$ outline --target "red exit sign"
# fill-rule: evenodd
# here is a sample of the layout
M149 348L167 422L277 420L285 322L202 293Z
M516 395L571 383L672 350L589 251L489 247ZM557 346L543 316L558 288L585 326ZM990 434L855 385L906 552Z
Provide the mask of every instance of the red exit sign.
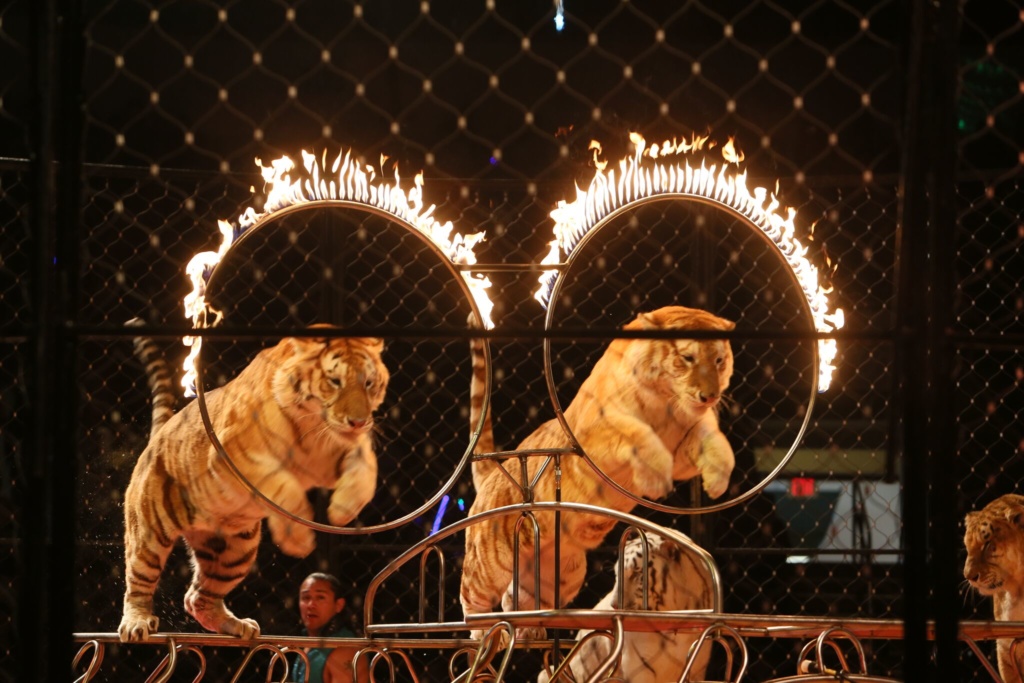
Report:
M816 492L816 484L814 478L806 477L798 477L792 479L790 483L790 495L794 497L807 497L814 496Z

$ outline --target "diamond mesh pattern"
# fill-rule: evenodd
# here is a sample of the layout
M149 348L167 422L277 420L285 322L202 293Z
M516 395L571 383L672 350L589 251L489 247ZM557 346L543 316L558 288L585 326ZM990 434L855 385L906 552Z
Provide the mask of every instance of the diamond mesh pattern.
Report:
M554 3L505 0L350 3L327 0L162 3L102 0L84 3L82 121L84 136L76 315L78 376L77 629L110 632L119 620L123 552L120 499L150 424L147 388L121 324L130 317L145 317L176 366L182 357L184 266L195 253L219 246L218 218L235 222L245 206L262 207L264 187L253 161L351 147L362 163L407 180L423 169L426 203L461 233L486 232L478 262L504 268L489 275L498 335L492 342L494 425L500 447L511 448L553 415L543 375L540 339L545 313L532 298L538 273L528 268L547 254L554 205L590 180L590 140L599 139L609 160L631 153L627 133L637 130L650 140L707 133L720 143L733 136L745 154L750 185L768 186L798 211L798 235L830 284L852 337L841 341L833 389L816 397L811 420L790 466L751 502L694 517L643 513L688 533L713 553L723 573L727 612L900 619L904 579L900 559L895 356L897 244L902 130L906 89L903 61L912 38L903 3L798 2L565 0L565 29L555 30ZM470 365L466 340L444 331L464 330L469 308L449 267L420 238L369 212L316 210L292 213L236 245L222 266L210 295L231 326L268 333L212 339L203 350L208 388L230 381L258 349L315 321L388 329L386 360L393 376L378 430L382 482L361 523L382 524L415 511L451 477L467 446ZM1021 18L1013 2L970 0L961 6L955 255L956 393L959 511L967 512L1024 482L1020 409L1024 198L1018 177L1022 153ZM611 334L640 311L671 303L705 307L755 333L805 331L801 296L783 263L751 228L722 210L701 203L655 202L616 218L579 253L556 303L556 326ZM25 380L32 361L25 333L34 321L32 212L35 104L31 68L0 73L0 377L0 537L13 549L28 424ZM753 336L735 339L736 373L722 422L739 459L728 498L755 486L795 439L809 407L812 341ZM439 525L463 518L474 496L468 477L461 477L441 518L437 506L392 532L351 536L320 535L315 555L296 562L265 541L255 571L230 598L236 612L258 618L265 634L297 634L295 592L306 572L324 568L342 577L355 619L367 584L391 559ZM566 407L606 342L589 338L553 342L553 366L559 402ZM31 64L32 3L17 0L0 8L0 56L5 64ZM189 568L179 549L166 570L156 608L167 631L198 628L180 607ZM751 639L751 679L764 680L792 673L799 645L788 640ZM380 622L409 622L418 618L418 576L404 576L378 596ZM591 606L611 585L613 546L596 551L577 606ZM157 662L156 649L133 645L108 656L101 675L114 680ZM902 675L901 642L867 642L871 673ZM457 620L460 538L447 543L446 617ZM22 567L4 550L0 602L12 599ZM443 655L419 652L421 681L447 677ZM241 653L228 647L211 656L211 677L235 671ZM534 652L513 662L514 680L531 680L540 666ZM689 485L681 485L667 502L687 507L700 501ZM963 617L988 618L989 603L971 599ZM314 493L321 520L327 497ZM965 668L979 668L964 648Z

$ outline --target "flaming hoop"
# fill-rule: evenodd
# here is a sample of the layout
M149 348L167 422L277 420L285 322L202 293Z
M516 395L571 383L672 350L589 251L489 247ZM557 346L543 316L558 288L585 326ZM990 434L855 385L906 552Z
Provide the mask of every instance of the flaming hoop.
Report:
M629 137L635 148L635 155L619 160L618 169L606 170L609 162L600 159L601 145L594 140L589 147L594 153L595 174L585 190L577 186L577 197L573 202L560 201L550 215L555 221L550 251L541 261L541 265L554 265L569 257L584 237L615 214L645 200L661 198L681 198L701 200L731 211L754 225L771 241L792 271L807 301L817 332L826 333L840 329L844 323L843 309L829 310L828 295L832 290L819 283L818 270L807 257L807 249L795 236L795 208L782 209L776 194L763 187L747 188L747 173L738 171L744 156L735 147L731 138L721 149L722 163L712 162L703 154L698 167L687 161L671 164L667 158L701 151L710 146L707 136L678 141L674 139L647 146L645 138L632 132ZM824 393L830 386L837 349L835 339L820 339L818 343L818 391ZM544 270L539 280L540 286L534 297L547 309L558 278L558 270Z
M237 226L222 220L217 222L223 239L218 250L197 253L185 267L193 288L184 299L185 316L192 320L194 328L214 327L221 322L223 315L206 301L207 286L215 268L241 236L291 207L310 205L359 208L383 215L410 226L425 237L455 265L472 265L476 263L474 248L484 237L483 233L464 235L454 231L451 221L441 223L433 217L434 205L423 208L423 173L415 175L413 187L407 191L401 187L401 179L395 164L393 178L377 177L377 170L369 165L361 166L350 150L340 151L329 167L326 150L320 158L303 150L301 154L305 175L292 180L295 163L286 156L273 161L267 167L257 158L267 191L263 212L248 206L238 218ZM463 270L462 275L487 329L493 328L490 316L493 305L485 292L491 284L488 278ZM201 349L202 337L186 336L182 342L191 349L183 365L185 372L181 383L188 398L196 396L196 359ZM382 169L387 158L382 154L380 164Z
M441 223L433 218L434 205L423 208L423 173L417 174L412 189L404 190L396 167L392 179L376 181L376 170L370 166L361 166L350 151L340 153L328 169L326 151L321 159L302 151L304 176L294 180L290 176L295 166L289 157L282 157L265 166L257 159L268 190L263 212L247 207L234 226L226 221L218 221L222 237L219 250L196 253L185 269L194 287L184 300L186 313L196 329L218 325L224 316L205 299L219 271L217 267L233 245L245 236L293 211L316 208L347 208L360 210L381 216L421 236L436 255L447 260L451 275L462 275L460 285L472 304L474 315L487 328L493 327L490 317L492 306L486 292L491 283L487 278L457 267L476 264L474 246L484 238L482 232L465 236L453 230L452 222ZM476 438L468 445L460 463L440 489L421 506L397 520L366 527L336 527L300 517L286 510L269 498L238 469L216 434L206 404L198 360L203 337L193 336L182 339L191 350L184 364L185 374L182 383L187 395L196 397L203 422L212 445L242 484L268 507L288 519L319 531L344 534L369 533L397 528L434 506L454 485L471 457ZM481 431L490 391L490 374L486 376L484 412L475 433ZM484 350L485 363L490 364L490 350L485 342ZM381 156L381 168L387 159Z

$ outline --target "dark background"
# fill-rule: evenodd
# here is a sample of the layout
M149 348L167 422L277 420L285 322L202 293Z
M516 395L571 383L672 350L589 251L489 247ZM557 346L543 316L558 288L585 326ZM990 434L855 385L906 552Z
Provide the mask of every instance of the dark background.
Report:
M369 165L396 166L407 188L422 169L425 200L461 233L486 232L477 259L507 268L491 275L495 312L493 405L498 446L511 448L552 414L540 352L545 312L532 298L537 275L527 267L547 254L554 205L590 179L590 140L599 139L611 161L631 152L627 134L637 130L650 141L696 133L737 140L751 184L769 187L797 211L797 232L847 315L833 388L817 396L797 467L752 501L701 516L640 513L689 533L713 553L722 571L729 613L907 619L911 640L868 642L868 671L913 680L984 680L975 656L960 645L932 672L932 651L912 639L920 619L990 618L990 603L958 592L960 518L1021 482L1022 278L1022 26L1015 3L971 1L945 13L927 3L566 1L564 30L556 31L551 2L204 2L13 2L0 11L0 302L0 680L64 679L74 651L67 633L110 633L119 623L123 568L121 495L149 430L148 390L121 323L141 315L176 364L183 355L185 262L219 243L218 218L234 222L246 206L261 207L263 184L254 160L351 149ZM416 512L450 480L468 448L469 355L463 334L468 310L451 271L413 233L363 211L315 211L294 213L246 239L225 260L214 300L226 314L225 330L284 333L318 321L391 330L385 357L393 376L379 430L381 489L359 521L384 526ZM700 306L737 321L736 370L722 422L739 458L730 499L761 481L757 454L794 443L809 402L812 341L770 337L808 329L784 264L745 223L707 204L658 201L619 217L601 230L566 275L554 325L610 334L641 311L670 303ZM435 525L437 505L396 528L373 534L321 535L313 557L296 562L265 542L255 571L229 599L237 613L257 618L266 634L297 634L295 592L306 572L319 567L343 577L357 621L372 577ZM857 553L816 553L832 519L835 481L850 488L900 481L904 494L891 511L908 524L902 539L884 539L870 514L855 516ZM210 340L204 352L208 389L229 380L270 337L238 335ZM553 341L555 381L564 407L604 345L599 340ZM190 568L179 549L168 564L157 600L162 630L197 631L180 605ZM792 674L798 641L750 640L751 679ZM377 622L417 621L417 577L410 575L381 587ZM159 659L157 647L108 648L100 679L130 680ZM588 585L574 605L591 606L610 586L614 543L594 554ZM447 620L462 617L456 602L461 536L448 539ZM468 474L453 484L443 524L463 517L473 498ZM428 681L445 676L444 655L416 653ZM817 494L799 499L786 494L791 476L815 477ZM211 657L211 671L235 671L243 651L230 648ZM525 654L513 664L514 681L534 679L537 657ZM684 483L669 502L686 508L698 502Z

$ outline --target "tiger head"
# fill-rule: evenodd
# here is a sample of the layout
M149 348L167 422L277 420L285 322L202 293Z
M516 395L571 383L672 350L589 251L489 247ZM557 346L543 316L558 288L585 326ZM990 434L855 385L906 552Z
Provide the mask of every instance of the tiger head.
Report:
M668 391L679 406L691 413L701 413L717 405L727 387L733 372L733 356L729 341L721 339L670 339L642 345L643 355L635 365L638 376L647 383L659 386ZM625 327L626 330L666 330L671 329L701 331L713 330L730 331L736 327L734 323L701 310L669 305L649 313L643 313Z
M993 501L980 511L971 512L966 515L964 543L967 550L967 557L964 568L964 577L981 595L991 595L1002 590L1010 590L1024 583L1024 496L1007 494Z
M295 338L283 339L278 348L284 347L284 352L274 359L273 392L278 403L289 412L319 415L331 432L344 436L353 436L369 431L373 425L373 413L382 403L390 376L382 360L383 341L378 338Z

